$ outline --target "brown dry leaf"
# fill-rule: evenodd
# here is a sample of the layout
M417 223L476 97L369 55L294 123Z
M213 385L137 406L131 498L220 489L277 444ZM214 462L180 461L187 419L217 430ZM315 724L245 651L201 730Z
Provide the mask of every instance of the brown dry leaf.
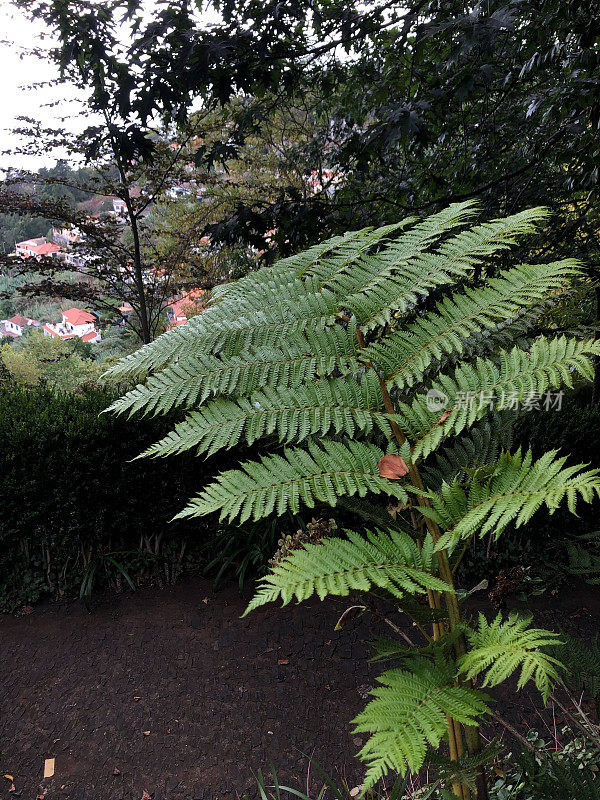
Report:
M378 465L380 476L393 480L405 476L409 470L404 459L399 456L392 454L388 454L381 458Z
M277 665L285 665L289 664L289 659L283 659L279 658L277 663L279 664Z
M442 415L439 420L438 423L439 424L443 423L448 417L450 412L447 409Z
M4 778L12 782L14 779L13 775L9 774L4 774Z
M499 777L503 777L503 770L499 769L499 768L494 766L493 769L497 776L498 775Z

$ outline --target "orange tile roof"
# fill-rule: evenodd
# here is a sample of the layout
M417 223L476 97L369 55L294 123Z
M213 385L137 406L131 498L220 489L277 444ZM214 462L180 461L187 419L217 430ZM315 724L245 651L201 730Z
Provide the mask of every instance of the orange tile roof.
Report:
M62 312L62 314L66 321L75 326L97 321L93 315L86 311L74 307Z

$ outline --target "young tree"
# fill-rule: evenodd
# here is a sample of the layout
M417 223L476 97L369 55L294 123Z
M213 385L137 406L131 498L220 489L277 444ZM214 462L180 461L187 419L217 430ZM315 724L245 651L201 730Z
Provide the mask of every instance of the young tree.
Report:
M541 208L485 223L471 224L476 209L466 201L418 222L413 217L379 229L367 228L332 239L216 290L211 307L184 327L127 357L111 370L115 376L152 375L113 404L115 413L164 413L180 407L188 413L172 432L142 454L154 458L193 449L202 454L263 440L274 452L222 474L189 503L181 518L218 513L221 519L255 520L318 503L344 506L356 514L353 531L302 547L282 558L262 582L249 610L266 602L363 593L385 598L412 620L424 640L410 648L397 641L380 644L380 654L396 658L399 667L384 673L367 707L355 720L356 730L372 734L359 755L368 764L365 791L389 770L418 772L431 748L448 738L450 761L445 770L455 796L467 800L474 779L478 800L487 796L477 727L490 708L484 687L493 687L520 671L519 686L533 679L545 699L560 676L560 663L546 650L557 637L514 617L466 622L456 582L456 570L472 538L489 534L497 539L509 525L525 525L544 504L551 513L565 500L573 512L578 499L589 502L600 493L599 471L571 465L554 451L539 455L505 450L506 417L580 379L591 379L598 341L539 336L519 347L518 339L536 320L539 304L561 293L579 268L573 260L515 266L485 284L478 278L480 266L507 249L547 217ZM375 496L392 499L397 508L395 521ZM417 601L424 595L429 611Z

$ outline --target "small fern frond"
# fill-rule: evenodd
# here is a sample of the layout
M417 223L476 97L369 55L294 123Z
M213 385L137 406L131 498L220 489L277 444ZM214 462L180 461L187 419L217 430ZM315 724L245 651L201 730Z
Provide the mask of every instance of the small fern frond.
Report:
M527 352L516 347L509 351L500 350L498 354L499 364L490 359L477 359L475 364L463 364L456 369L453 377L443 375L433 383L427 393L417 395L411 404L397 403L397 409L402 419L401 426L416 441L413 450L413 458L426 457L449 435L455 436L494 410L512 409L527 400L541 397L546 391L564 386L573 388L573 378L579 375L588 380L592 380L594 367L593 356L600 355L600 340L581 341L564 337L549 339L542 336L536 338ZM437 402L432 405L432 398Z
M570 513L576 513L577 498L589 503L600 494L600 469L582 471L582 465L565 466L566 457L557 458L557 451L550 451L534 462L530 449L523 457L520 449L513 455L506 451L491 468L477 471L466 487L457 480L442 484L439 494L431 491L425 494L431 501L432 508L421 507L422 513L435 519L445 532L438 542L438 548L453 547L458 541L468 539L477 533L481 536L490 534L497 538L510 522L518 527L529 521L535 512L545 503L551 515L566 498Z
M359 757L369 765L363 788L368 789L393 769L403 775L408 771L417 772L426 760L428 746L437 748L447 730L447 716L465 725L477 726L481 717L488 709L486 695L476 690L455 685L453 663L446 661L432 662L424 658L415 657L411 662L411 670L392 669L382 674L378 679L383 685L376 688L370 693L375 697L355 719L355 733L371 733L370 738L359 753Z
M560 678L560 671L564 669L560 661L544 652L542 648L558 644L559 639L558 635L547 630L530 627L531 619L520 618L513 612L507 620L503 621L500 613L490 624L480 613L477 629L467 629L467 636L471 649L458 660L459 671L469 679L484 672L482 685L493 687L505 681L517 670L521 670L517 685L519 690L532 678L546 703L553 686Z
M295 598L299 603L315 594L322 600L329 595L346 596L352 591L368 591L374 587L384 590L399 600L405 595L429 589L448 592L449 586L434 574L437 567L435 560L424 556L415 541L408 535L400 531L377 531L367 531L364 537L352 531L347 531L347 539L329 538L315 544L305 544L303 548L294 551L282 561L259 583L257 592L243 615L262 605L279 600L284 606Z
M337 378L323 379L290 389L269 389L251 394L248 399L231 400L219 398L209 402L201 409L192 412L163 439L146 450L141 456L166 456L195 448L199 454L206 452L209 456L223 448L232 448L242 440L248 445L265 436L275 435L280 443L302 442L313 435L343 434L351 438L372 433L377 429L388 441L393 437L390 422L395 416L380 412L383 402L380 384L374 372L363 375L361 382L350 382Z
M441 361L444 356L464 353L468 339L475 334L496 328L499 322L505 322L518 316L524 307L535 305L547 297L549 293L563 285L566 279L578 273L575 260L566 260L549 264L515 267L499 278L489 280L485 286L475 289L466 288L463 294L455 294L439 303L436 310L380 342L369 345L364 354L387 378L388 383L403 389L421 381L432 365Z
M380 477L378 463L385 453L374 445L355 441L345 443L329 440L321 440L319 445L310 439L306 448L285 448L282 455L276 454L262 457L260 462L247 462L241 465L243 469L226 471L204 489L176 518L200 516L219 511L221 520L239 517L241 523L251 518L255 521L274 512L280 515L289 510L297 514L302 502L311 509L318 500L335 507L339 497L357 495L361 497L369 492L394 496L406 503L407 497L405 489L397 482Z

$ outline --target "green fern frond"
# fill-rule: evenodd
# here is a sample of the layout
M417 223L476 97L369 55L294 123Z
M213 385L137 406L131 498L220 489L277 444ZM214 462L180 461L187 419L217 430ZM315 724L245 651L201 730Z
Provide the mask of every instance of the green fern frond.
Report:
M445 355L464 353L468 339L477 333L496 328L499 322L514 319L525 307L537 304L562 285L568 277L578 274L575 260L565 260L554 264L516 267L505 273L503 277L489 280L485 286L475 289L466 288L464 294L455 294L439 303L436 310L383 340L368 347L364 354L386 377L388 384L403 389L421 381L432 364L440 362Z
M284 606L294 599L300 602L315 594L322 600L329 595L346 596L352 591L369 591L373 586L382 589L399 600L405 595L428 589L448 592L449 586L435 575L436 565L431 545L424 554L413 539L401 531L382 531L366 532L365 537L347 530L347 539L330 538L316 544L308 544L293 552L275 567L272 572L260 581L257 592L243 615L262 605L279 600Z
M262 437L275 435L280 443L302 442L310 436L334 433L348 436L367 435L377 429L388 441L393 437L390 422L395 416L380 412L383 403L380 385L376 376L371 372L363 376L361 383L349 382L337 378L317 380L313 383L289 389L269 389L251 394L248 399L231 400L219 398L209 402L200 410L191 412L174 430L139 456L166 456L194 448L200 453L211 455L221 449L235 447L242 439L249 445Z
M439 541L438 547L452 547L458 541L467 539L479 532L480 537L490 534L497 538L510 522L518 527L529 521L535 512L544 504L552 514L566 498L570 512L576 513L577 497L588 503L600 494L600 469L582 471L582 465L565 466L566 457L557 458L557 451L549 451L534 463L531 450L523 456L520 449L513 455L507 452L490 469L477 471L466 487L457 480L442 484L439 494L432 491L425 494L431 501L432 508L421 507L422 513L436 520L445 532Z
M346 299L345 303L355 314L361 327L367 331L390 322L394 315L405 310L433 288L450 284L472 274L475 266L498 251L508 248L516 242L517 237L535 230L535 225L546 216L543 209L532 209L503 219L490 222L463 231L446 241L433 251L426 251L421 247L416 247L414 257L406 259L399 271L395 265L401 255L402 236L398 243L392 243L383 254L377 254L380 265L373 277ZM459 211L458 205L449 207L448 212ZM442 231L447 230L440 225Z
M136 387L114 403L108 410L118 413L143 411L143 413L165 413L179 406L186 408L203 403L209 396L250 394L261 386L276 385L282 388L296 387L327 375L357 373L364 369L357 357L357 346L350 331L337 326L297 336L277 348L266 348L222 358L212 355L192 357L176 362Z
M554 683L560 680L560 671L564 669L560 661L544 652L542 648L558 644L559 636L551 631L530 627L531 619L519 618L514 612L508 619L503 621L500 613L490 624L480 613L477 629L467 629L467 637L472 648L458 660L459 671L470 679L485 672L481 685L493 687L503 682L515 672L521 670L517 685L518 690L533 678L546 703Z
M469 434L447 442L435 454L435 464L429 459L420 470L426 485L437 491L444 482L451 484L455 479L462 483L472 471L495 462L503 451L509 449L512 443L514 424L517 416L516 412L504 411L502 412L492 412L488 418L484 419L470 429Z
M564 386L573 388L573 378L579 375L588 380L592 380L594 367L593 356L600 355L600 342L596 340L581 341L564 337L551 339L541 336L534 340L528 352L516 347L509 351L501 350L498 354L498 361L478 358L475 364L463 364L455 370L453 377L443 375L433 383L427 393L417 395L411 404L397 403L397 410L402 418L401 426L416 440L413 450L413 458L426 457L449 435L455 436L494 410L510 409L527 400L541 397L546 391Z
M176 518L200 516L219 511L221 520L239 518L242 523L252 517L255 521L274 512L280 515L289 510L297 514L302 502L311 509L317 500L335 506L339 497L357 495L362 497L369 492L394 496L406 503L407 497L405 489L398 482L379 477L378 463L384 454L376 445L351 441L346 444L330 440L321 440L319 445L309 439L307 448L285 448L282 455L276 454L262 457L260 462L245 462L240 470L232 470L222 473L214 483L208 485Z
M488 708L486 695L476 690L456 685L452 662L432 662L427 659L418 657L411 660L411 671L396 669L385 672L378 679L383 685L371 691L374 698L355 719L355 733L370 733L371 737L359 753L359 757L369 765L363 788L369 789L391 769L403 775L408 771L417 772L425 762L428 746L437 748L447 730L447 715L463 724L476 726Z

